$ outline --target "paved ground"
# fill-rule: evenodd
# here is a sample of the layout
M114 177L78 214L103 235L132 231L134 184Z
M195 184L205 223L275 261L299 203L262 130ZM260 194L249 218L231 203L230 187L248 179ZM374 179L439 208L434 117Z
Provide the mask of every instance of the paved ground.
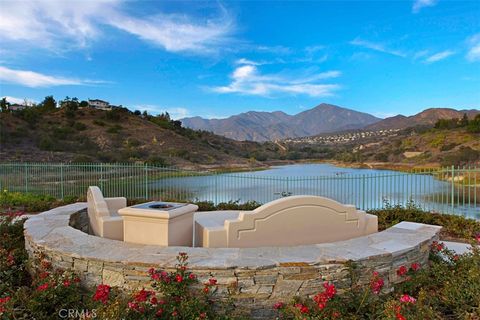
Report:
M454 251L458 254L463 254L470 251L471 250L471 246L468 244L456 242L444 241L443 242L447 248Z

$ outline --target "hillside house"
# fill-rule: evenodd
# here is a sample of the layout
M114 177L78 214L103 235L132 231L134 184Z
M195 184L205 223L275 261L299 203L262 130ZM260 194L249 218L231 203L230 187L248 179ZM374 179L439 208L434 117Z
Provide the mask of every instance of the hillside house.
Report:
M11 104L8 106L8 110L13 111L18 111L23 110L29 107L28 105L22 104Z
M98 99L89 99L88 102L89 107L94 108L100 110L111 110L112 108L112 106L106 101Z

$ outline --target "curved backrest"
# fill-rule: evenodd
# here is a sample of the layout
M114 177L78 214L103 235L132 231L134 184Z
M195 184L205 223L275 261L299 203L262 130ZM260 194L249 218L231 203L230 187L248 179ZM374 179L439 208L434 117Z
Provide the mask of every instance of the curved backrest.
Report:
M242 212L237 220L226 220L224 226L227 233L227 247L288 246L345 240L377 231L376 217L373 225L367 221L367 214L363 211L357 210L354 206L341 204L331 199L315 196L292 196L279 199L264 205L250 212Z
M94 235L101 235L102 228L99 224L99 217L109 216L109 212L107 204L100 189L96 186L89 186L87 193L87 206L88 215L90 223L91 230Z

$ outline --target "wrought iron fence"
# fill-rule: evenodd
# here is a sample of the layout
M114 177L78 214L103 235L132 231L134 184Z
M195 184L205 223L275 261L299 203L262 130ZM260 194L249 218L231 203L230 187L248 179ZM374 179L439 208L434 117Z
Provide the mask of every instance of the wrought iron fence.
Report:
M94 163L76 164L32 163L0 163L0 189L51 195L60 199L70 196L84 196L89 185L98 185L106 196L124 196L130 198L154 199L199 200L212 201L216 203L232 201L246 202L253 201L264 203L283 196L305 194L325 196L347 204L353 204L362 209L382 208L386 203L405 205L412 201L425 210L453 213L470 216L480 219L480 169L478 165L419 170L408 172L387 171L380 173L350 174L286 177L269 176L255 172L235 173L217 173L188 171L148 165L128 164L103 164Z

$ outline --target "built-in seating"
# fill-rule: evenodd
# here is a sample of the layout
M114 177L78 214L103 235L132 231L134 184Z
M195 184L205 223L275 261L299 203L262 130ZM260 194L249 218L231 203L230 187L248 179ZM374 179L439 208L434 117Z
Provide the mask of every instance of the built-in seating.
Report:
M90 186L87 191L88 213L90 224L91 233L98 236L110 239L123 241L123 221L122 217L118 215L118 210L127 206L127 202L125 197L104 198L100 189L96 186Z
M290 196L270 202L252 211L197 212L194 217L195 223L195 246L212 247L230 247L292 246L331 242L349 239L374 233L378 231L377 217L366 213L350 205L344 205L328 198L313 196Z

